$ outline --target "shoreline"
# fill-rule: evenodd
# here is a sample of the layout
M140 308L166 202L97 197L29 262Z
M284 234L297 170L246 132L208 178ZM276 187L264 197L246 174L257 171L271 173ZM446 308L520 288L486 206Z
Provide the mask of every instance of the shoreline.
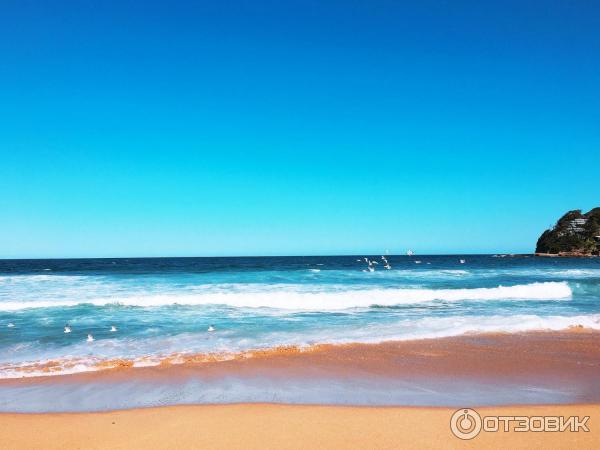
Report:
M0 380L0 397L6 406L8 392L15 397L16 405L31 399L42 405L79 402L87 395L95 400L111 396L136 395L150 399L156 390L185 391L186 385L193 389L216 389L225 379L224 392L232 389L234 378L245 389L271 390L278 385L306 399L319 387L326 389L316 392L317 404L285 402L237 402L193 404L149 404L84 412L0 412L0 440L6 448L33 449L85 448L89 449L230 448L258 449L355 448L407 449L448 448L556 448L598 448L600 440L600 331L574 327L563 331L539 331L524 333L488 333L373 344L354 344L319 346L307 352L285 351L260 352L254 357L224 361L196 362L140 368L126 368L48 377ZM470 407L481 416L566 416L588 417L589 432L518 432L514 431L482 432L472 440L460 440L450 430L450 418L459 408ZM366 390L368 403L362 406L329 403L324 393L346 385L337 395L357 395L364 387L362 382L379 389L383 396L377 397L375 391ZM418 402L437 401L451 394L451 405L420 406ZM378 404L372 400L391 398L400 393L406 403ZM503 396L506 401L493 405L488 400Z
M345 364L355 358L354 364L350 363L348 369L361 364L359 361L369 357L379 363L384 363L382 354L395 354L392 356L448 356L452 354L458 355L482 346L492 348L509 344L513 346L533 345L539 347L558 339L563 346L567 340L571 344L581 347L590 344L589 340L596 340L600 344L600 330L577 325L560 330L540 330L509 332L472 332L451 336L446 336L384 341L372 343L359 342L339 343L318 343L305 346L291 345L252 349L236 352L184 353L167 355L141 366L135 365L132 359L117 358L98 362L96 369L70 373L53 372L53 367L58 364L58 359L22 367L47 373L40 375L0 378L0 385L15 383L35 383L58 380L94 379L127 376L157 376L168 371L174 373L202 369L207 371L221 368L231 370L262 364L277 366L284 362L292 363L304 358L330 365L343 356ZM380 364L369 368L373 372L380 373L390 369L389 364ZM438 354L426 353L430 349L438 349ZM597 353L592 349L586 349L586 352ZM566 348L558 348L557 351L566 351ZM600 349L597 354L600 365ZM461 357L469 359L466 353ZM410 366L403 369L412 370ZM460 369L461 365L452 368Z
M560 252L558 253L534 253L533 255L536 257L560 258L596 258L600 257L600 255L596 254L585 254L574 252Z
M96 413L27 414L1 414L0 440L8 448L95 448L140 449L149 450L159 448L268 448L291 449L320 448L443 448L595 448L600 442L600 404L587 404L486 407L475 409L482 416L589 416L589 432L517 432L513 431L481 432L473 440L463 441L454 436L450 429L450 419L456 408L408 407L355 407L257 404L236 404L232 405L199 405L136 409Z
M194 357L184 363L135 368L127 367L66 375L0 380L0 394L2 411L32 412L103 411L186 404L276 403L281 404L400 406L461 406L525 404L600 404L600 331L582 328L573 328L563 331L470 334L452 337L366 344L321 345L305 350L282 348L256 352L253 356L221 361L199 361Z

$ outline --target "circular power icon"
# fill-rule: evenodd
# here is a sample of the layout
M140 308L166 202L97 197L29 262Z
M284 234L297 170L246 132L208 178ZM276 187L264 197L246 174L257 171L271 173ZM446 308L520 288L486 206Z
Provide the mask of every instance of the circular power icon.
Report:
M465 440L470 440L477 436L481 430L482 422L480 415L475 410L464 408L456 411L452 416L450 422L451 430L456 437Z

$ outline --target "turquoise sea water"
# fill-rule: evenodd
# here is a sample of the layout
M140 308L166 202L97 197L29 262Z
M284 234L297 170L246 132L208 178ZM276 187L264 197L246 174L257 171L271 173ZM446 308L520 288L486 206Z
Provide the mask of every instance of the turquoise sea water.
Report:
M555 259L497 255L433 256L387 256L391 268L386 270L380 254L336 257L199 258L40 260L0 260L0 379L49 374L38 368L52 360L53 375L94 370L100 362L127 358L139 366L158 364L163 358L200 353L228 354L283 345L308 345L320 343L371 342L457 335L468 332L561 329L575 325L600 329L600 259ZM378 262L370 272L364 257ZM68 322L72 333L64 333L63 328ZM94 341L86 341L89 333ZM216 331L207 331L212 324Z

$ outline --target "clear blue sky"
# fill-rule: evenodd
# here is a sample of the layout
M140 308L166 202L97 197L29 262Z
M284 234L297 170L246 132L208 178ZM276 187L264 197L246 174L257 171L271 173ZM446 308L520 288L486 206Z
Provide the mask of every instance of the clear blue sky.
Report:
M0 257L169 256L378 253L383 251L431 253L532 251L539 233L568 209L600 207L600 2L592 1L275 1L213 2L151 1L78 2L7 0L0 2Z

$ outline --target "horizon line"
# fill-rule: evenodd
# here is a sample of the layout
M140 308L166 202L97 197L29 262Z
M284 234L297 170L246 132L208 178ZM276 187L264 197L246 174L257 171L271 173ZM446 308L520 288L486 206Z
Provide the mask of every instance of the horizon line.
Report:
M0 257L0 261L14 261L37 260L73 260L96 259L105 259L109 260L114 259L182 259L186 258L191 259L203 258L207 259L222 258L287 258L294 257L299 258L304 257L308 258L317 257L346 257L369 256L378 255L382 254L386 256L404 256L408 257L425 256L487 256L496 255L519 256L535 256L535 252L527 253L513 253L496 252L492 253L416 253L412 255L388 253L366 253L344 254L321 254L299 255L246 255L224 256L126 256L108 257L104 256L96 257L42 257L4 258Z

